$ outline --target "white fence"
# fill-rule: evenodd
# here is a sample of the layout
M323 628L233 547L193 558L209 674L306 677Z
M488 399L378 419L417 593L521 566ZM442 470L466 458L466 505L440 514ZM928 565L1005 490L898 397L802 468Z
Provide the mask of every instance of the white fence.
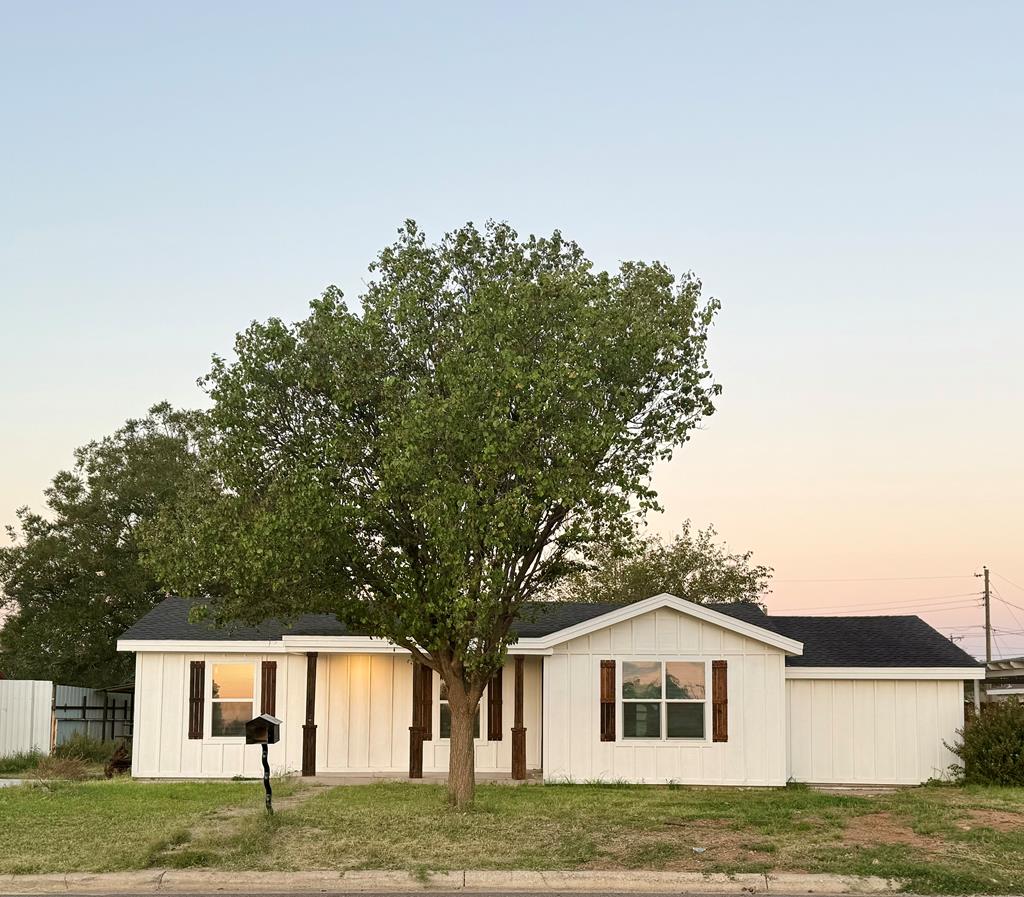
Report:
M131 736L132 718L132 699L130 694L114 693L72 686L55 685L50 681L28 680L0 680L0 757L21 752L36 751L48 754L53 745L63 743L77 733L99 740L113 740Z
M51 739L51 713L53 693L52 682L32 680L0 680L0 756L35 750L49 754Z

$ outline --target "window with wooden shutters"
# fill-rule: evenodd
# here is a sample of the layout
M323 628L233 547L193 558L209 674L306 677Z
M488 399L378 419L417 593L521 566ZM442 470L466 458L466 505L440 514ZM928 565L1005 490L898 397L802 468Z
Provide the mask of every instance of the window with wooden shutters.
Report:
M728 699L727 676L727 662L723 660L714 660L712 664L712 742L728 742Z
M188 712L188 739L199 739L203 738L204 714L205 686L205 661L191 661L190 666L189 701Z
M253 662L219 662L212 664L211 689L211 722L210 735L214 738L245 738L245 724L253 715L255 666Z
M487 735L488 741L502 741L502 672L500 668L487 686L488 704L488 718Z
M668 740L683 739L704 740L705 736L706 699L705 695L706 663L702 660L634 659L622 660L620 692L622 711L622 738Z
M601 660L600 665L600 741L605 742L614 742L616 738L616 662L612 660Z
M263 661L261 667L261 712L276 717L276 681L277 665L276 661Z

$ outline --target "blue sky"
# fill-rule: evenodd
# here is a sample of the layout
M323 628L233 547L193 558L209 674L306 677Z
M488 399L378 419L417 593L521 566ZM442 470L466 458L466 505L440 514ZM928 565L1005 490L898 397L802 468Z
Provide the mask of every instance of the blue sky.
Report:
M1024 67L1019 54L1024 8L1016 3L540 4L249 4L0 4L0 312L0 521L11 521L18 504L40 504L42 487L75 447L165 397L184 406L202 402L194 382L248 321L274 314L294 320L328 282L356 298L369 261L407 216L437 235L468 220L507 219L523 233L563 229L603 267L640 256L695 271L724 306L711 351L724 391L718 414L656 478L668 511L650 524L666 533L687 515L777 568L773 608L901 606L977 589L971 574L985 561L1009 581L993 580L1017 610L998 604L997 625L1024 632L1024 568L1024 312L1021 305L1024 130ZM968 597L928 619L977 643L979 615ZM1024 635L1006 631L1004 653L1024 653ZM869 583L800 583L791 580L887 578ZM955 574L960 580L890 579Z

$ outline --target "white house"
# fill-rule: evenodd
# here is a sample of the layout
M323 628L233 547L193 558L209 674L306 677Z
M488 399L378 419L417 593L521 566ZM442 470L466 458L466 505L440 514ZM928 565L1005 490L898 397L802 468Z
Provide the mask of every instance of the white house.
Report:
M632 782L778 786L792 780L816 783L912 784L942 775L954 758L946 748L964 722L964 681L984 678L984 667L917 617L774 617L749 604L700 605L661 594L627 606L571 603L534 604L517 627L518 641L481 702L475 764L480 775L542 776L547 781L623 780ZM438 677L390 642L348 632L332 615L306 615L287 628L274 623L222 631L188 621L190 601L169 597L122 636L118 649L137 653L133 772L138 777L224 777L259 774L259 751L244 745L243 723L263 710L284 719L281 741L269 749L275 771L314 774L413 776L447 772L449 716Z

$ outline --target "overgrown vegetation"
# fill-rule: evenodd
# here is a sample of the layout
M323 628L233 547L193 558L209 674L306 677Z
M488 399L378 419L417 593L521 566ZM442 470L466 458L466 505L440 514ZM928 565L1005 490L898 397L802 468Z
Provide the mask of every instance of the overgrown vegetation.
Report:
M827 794L801 787L771 790L668 788L623 785L481 786L473 809L461 812L446 806L442 786L390 784L337 788L319 792L288 781L274 786L279 810L272 818L263 814L257 783L157 784L108 782L0 791L0 872L185 867L236 869L404 869L416 874L453 869L643 869L718 872L802 871L900 878L908 891L919 893L1024 893L1024 789L931 786L869 796Z
M21 752L0 758L0 776L21 776L37 779L64 779L75 781L101 775L117 746L118 742L104 741L75 732L71 737L56 747L49 757L38 751Z
M9 776L16 776L30 769L34 769L43 755L38 751L22 751L0 757L0 777Z
M66 741L54 748L53 755L58 758L79 760L85 763L98 764L105 764L111 757L117 742L99 740L88 736L82 733L76 732L69 737Z
M982 714L969 720L962 730L958 730L959 742L949 747L962 762L955 770L962 780L969 784L1024 786L1024 705L1015 699L1006 702L992 703L985 706Z

